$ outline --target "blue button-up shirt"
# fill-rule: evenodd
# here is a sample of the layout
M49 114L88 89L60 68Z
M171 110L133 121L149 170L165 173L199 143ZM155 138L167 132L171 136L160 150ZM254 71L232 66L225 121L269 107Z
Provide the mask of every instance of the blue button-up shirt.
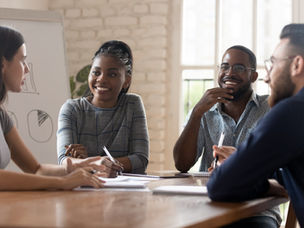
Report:
M200 167L200 171L207 171L211 164L214 159L212 152L212 146L217 145L222 131L225 135L223 145L236 147L242 143L249 135L250 133L255 127L260 118L261 118L269 111L269 107L267 101L268 95L259 96L253 92L242 114L237 122L231 117L222 111L220 103L215 104L209 111L204 114L201 120L198 138L197 143L197 159L203 154Z

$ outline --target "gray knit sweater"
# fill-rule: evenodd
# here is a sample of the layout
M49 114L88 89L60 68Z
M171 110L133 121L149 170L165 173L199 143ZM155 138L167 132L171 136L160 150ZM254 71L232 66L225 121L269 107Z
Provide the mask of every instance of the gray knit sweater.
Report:
M59 165L66 158L65 153L65 145L74 144L82 144L85 146L89 156L106 156L102 148L103 144L107 147L113 157L119 157L128 156L132 166L132 173L144 173L148 164L149 150L149 142L146 117L143 105L140 96L133 94L122 94L120 97L116 106L112 108L98 108L91 104L86 98L70 99L66 101L60 109L58 121L57 142L57 152Z

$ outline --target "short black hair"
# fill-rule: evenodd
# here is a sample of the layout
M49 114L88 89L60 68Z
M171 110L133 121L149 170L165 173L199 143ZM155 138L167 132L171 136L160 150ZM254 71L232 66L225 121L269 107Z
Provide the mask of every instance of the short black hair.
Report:
M285 38L289 39L289 43L293 46L297 48L294 49L303 56L304 56L304 24L302 23L290 23L292 24L285 25L282 30L280 35L280 39L284 39Z
M257 63L255 54L249 49L247 47L240 45L235 45L231 47L226 50L227 53L228 50L235 49L245 52L247 55L248 53L249 58L249 62L251 66L254 70L255 71L256 71L256 67Z

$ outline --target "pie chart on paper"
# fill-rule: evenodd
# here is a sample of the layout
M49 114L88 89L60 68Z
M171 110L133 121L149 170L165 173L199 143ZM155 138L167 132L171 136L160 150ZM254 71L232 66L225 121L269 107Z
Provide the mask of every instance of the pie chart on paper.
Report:
M51 138L53 134L53 123L52 119L49 114L44 111L37 109L29 112L27 116L27 125L30 137L35 141L39 143L43 143L49 141Z

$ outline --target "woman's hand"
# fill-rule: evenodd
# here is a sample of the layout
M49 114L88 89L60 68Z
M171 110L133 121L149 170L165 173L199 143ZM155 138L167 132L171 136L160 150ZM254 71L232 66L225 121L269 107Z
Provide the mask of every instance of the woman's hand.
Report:
M95 166L95 162L99 161L102 158L98 156L95 157L92 157L80 160L76 162L71 159L72 158L67 158L66 162L66 172L69 173L73 172L74 171L79 168L91 167L92 170L96 169L94 168L99 168L99 170L102 170L106 168L104 167L97 167Z
M115 162L113 162L107 157L101 157L103 158L101 162L101 164L105 166L105 172L106 176L104 177L108 177L112 178L117 176L117 174L123 171L123 166L119 161L115 160Z
M96 188L100 188L103 187L103 181L98 178L98 175L94 174L94 170L90 167L85 167L87 168L81 168L77 169L63 177L60 177L62 181L59 183L61 183L59 187L58 188L66 190L70 190L76 187L83 186L88 186Z
M122 163L121 165L116 159L114 164L108 157L103 157L98 156L94 157L91 157L84 159L79 160L75 162L71 160L73 159L67 158L67 173L69 173L73 171L78 168L91 167L95 172L96 170L96 175L103 177L116 177L118 172L121 172L123 169Z
M88 154L85 147L81 144L70 144L65 146L66 150L65 156L70 156L70 157L83 159L88 157Z

